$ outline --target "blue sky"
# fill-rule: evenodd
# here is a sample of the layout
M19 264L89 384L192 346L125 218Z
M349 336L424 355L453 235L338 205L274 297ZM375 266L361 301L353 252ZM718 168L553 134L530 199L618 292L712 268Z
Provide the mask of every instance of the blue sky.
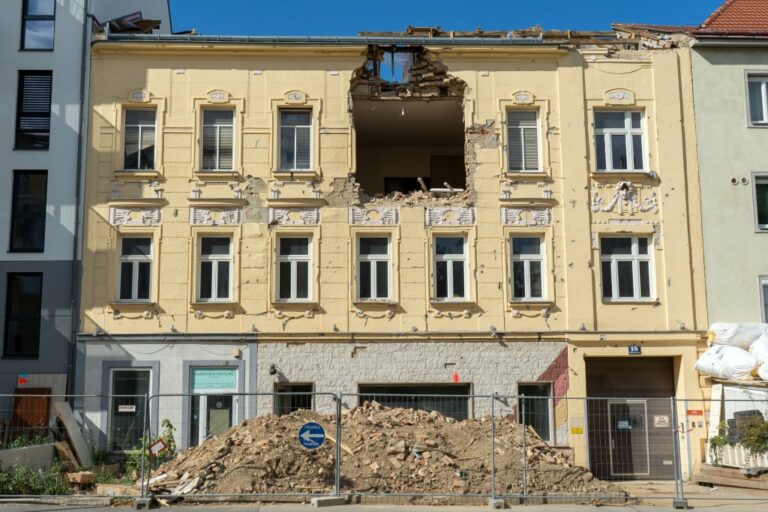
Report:
M538 24L547 29L608 29L611 22L621 22L698 25L725 0L649 0L637 1L613 0L487 0L483 1L427 0L366 2L359 0L282 0L170 0L174 31L196 28L202 34L237 35L354 35L360 31L402 31L407 25L422 26L440 26L447 30L474 30L477 26L487 30L523 28Z

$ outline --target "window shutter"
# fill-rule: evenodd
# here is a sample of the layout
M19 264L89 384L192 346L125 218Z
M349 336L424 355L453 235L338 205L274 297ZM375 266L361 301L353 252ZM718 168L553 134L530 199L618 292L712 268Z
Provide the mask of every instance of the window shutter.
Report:
M219 169L233 169L233 126L220 126L219 130L219 135L220 139L219 144Z
M50 129L52 82L52 71L21 71L19 75L19 89L18 93L16 146L23 149L47 149L48 145Z
M508 112L507 120L508 124L508 165L510 170L537 170L539 167L538 156L538 138L537 115L536 111L521 111L513 110Z

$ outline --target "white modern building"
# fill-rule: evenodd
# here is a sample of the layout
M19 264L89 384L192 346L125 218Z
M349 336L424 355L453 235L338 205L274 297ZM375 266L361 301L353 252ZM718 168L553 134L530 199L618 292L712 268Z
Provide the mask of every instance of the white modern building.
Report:
M3 0L0 21L0 120L0 303L0 394L13 393L16 388L49 388L53 394L72 391L74 366L76 361L74 338L79 276L79 203L83 162L82 135L84 129L82 103L87 100L90 44L93 31L110 30L145 32L154 28L169 33L171 28L168 0Z
M768 322L768 182L768 3L745 0L733 0L723 4L694 32L695 40L692 50L695 108L702 205L702 215L708 314L710 322Z

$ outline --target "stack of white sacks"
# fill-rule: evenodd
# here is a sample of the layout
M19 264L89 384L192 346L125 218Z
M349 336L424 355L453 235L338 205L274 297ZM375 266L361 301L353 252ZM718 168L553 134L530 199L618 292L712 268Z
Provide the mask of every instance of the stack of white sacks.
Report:
M768 324L752 323L715 323L710 326L709 336L712 345L697 362L695 367L699 372L712 377L728 380L747 380L760 379L768 382Z

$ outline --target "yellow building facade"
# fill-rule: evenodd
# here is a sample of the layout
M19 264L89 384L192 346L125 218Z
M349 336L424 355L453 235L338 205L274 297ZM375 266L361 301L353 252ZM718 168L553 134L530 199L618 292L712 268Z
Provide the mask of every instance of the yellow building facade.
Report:
M85 224L81 349L85 392L197 394L315 392L555 396L702 397L694 364L703 341L706 317L689 50L682 48L647 50L613 40L587 45L565 38L396 37L276 40L262 37L223 42L194 36L154 40L137 36L96 42L92 62ZM550 442L571 447L586 460L585 405L565 400L546 401L540 424ZM168 397L150 402L150 422L171 414L186 446L212 429L191 417L189 409L216 406ZM302 404L265 395L240 397L223 405L230 424L257 412L284 412ZM114 449L127 445L117 415L107 412L93 416ZM459 417L488 413L488 399L450 400L451 413ZM505 414L521 414L514 399L496 407ZM308 404L321 411L333 407L321 394Z

